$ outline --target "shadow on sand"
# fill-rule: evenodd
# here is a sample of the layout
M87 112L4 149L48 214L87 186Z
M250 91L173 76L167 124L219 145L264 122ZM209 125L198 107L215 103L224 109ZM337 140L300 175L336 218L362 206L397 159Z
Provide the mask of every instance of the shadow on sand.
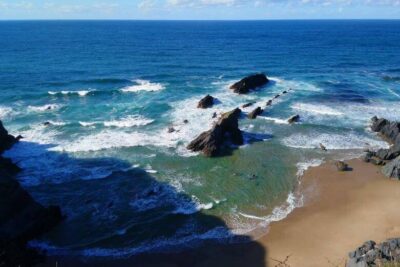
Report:
M6 154L14 159L24 170L19 174L19 179L36 200L45 205L59 205L67 218L59 225L40 240L32 242L34 247L45 247L48 254L46 262L38 266L76 267L81 266L183 266L246 266L257 267L266 266L267 252L261 245L245 235L234 235L220 218L202 213L198 202L169 184L159 181L144 170L137 168L132 168L130 164L115 158L75 158L64 153L49 151L50 145L22 142ZM29 184L29 177L40 177L35 183Z

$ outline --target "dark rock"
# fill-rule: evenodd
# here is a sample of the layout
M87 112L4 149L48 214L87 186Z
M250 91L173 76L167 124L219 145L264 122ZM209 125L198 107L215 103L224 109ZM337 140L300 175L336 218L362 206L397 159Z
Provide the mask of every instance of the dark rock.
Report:
M172 127L169 127L167 131L168 133L172 133L176 131L175 128L171 126Z
M299 115L295 115L293 116L288 119L288 123L292 124L293 123L298 122L300 120L300 116Z
M1 120L0 121L0 154L9 149L17 142L18 142L17 138L16 138L8 133L8 132L4 127Z
M253 110L253 111L248 114L248 118L251 119L255 119L255 118L263 113L263 109L261 107L257 107L257 108Z
M242 108L245 108L253 105L255 103L253 102L249 102L249 103L244 104L243 103Z
M280 94L278 94L274 96L274 99L276 99L280 97Z
M347 171L349 169L347 164L345 162L341 161L337 161L336 163L335 161L335 166L337 167L338 171Z
M215 111L212 116L212 118L216 118L217 117L217 113Z
M257 74L249 76L230 86L230 87L234 92L240 94L244 94L249 93L251 89L252 90L262 86L268 83L269 81L265 74Z
M51 123L47 121L42 124L45 126L50 126L51 124Z
M287 94L289 92L287 91L283 91L282 94Z
M272 105L272 100L268 100L266 104L266 106L268 106Z
M213 106L214 102L214 98L212 96L208 95L206 96L200 100L197 106L197 108L200 108L205 109Z
M397 157L397 158L390 162L385 165L382 169L382 173L386 176L391 178L400 179L400 157Z
M231 111L223 114L216 124L208 131L202 133L190 143L187 147L189 150L196 151L202 151L204 155L212 157L213 156L217 156L220 152L221 148L225 141L227 136L233 144L238 145L243 145L243 136L238 126L238 120L242 111L238 108Z
M186 119L182 122L185 124L189 123L190 122Z

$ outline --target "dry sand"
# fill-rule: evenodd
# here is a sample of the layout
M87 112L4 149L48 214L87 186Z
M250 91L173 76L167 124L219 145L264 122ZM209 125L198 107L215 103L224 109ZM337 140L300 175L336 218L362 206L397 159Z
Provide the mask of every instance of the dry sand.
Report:
M348 162L353 171L338 172L333 163L327 163L321 166L309 169L304 175L301 188L305 197L305 205L293 211L286 219L272 224L268 234L258 241L267 248L269 266L275 266L276 262L270 258L283 260L290 254L288 264L293 267L305 267L344 266L347 253L368 240L382 241L387 238L400 236L400 214L399 210L400 190L400 182L385 178L378 167L363 162L357 159Z

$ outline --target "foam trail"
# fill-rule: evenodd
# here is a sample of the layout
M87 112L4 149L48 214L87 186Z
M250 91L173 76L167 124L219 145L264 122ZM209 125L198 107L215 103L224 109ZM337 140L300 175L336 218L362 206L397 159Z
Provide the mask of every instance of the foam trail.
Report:
M61 105L55 104L47 104L49 105L37 106L28 106L28 110L34 112L41 112L53 110L61 108Z
M159 83L153 83L149 81L139 79L134 81L138 84L125 87L120 90L123 92L134 92L145 91L149 92L158 91L165 89L165 87L163 84Z
M12 110L12 108L3 106L0 106L0 119L4 119L7 116L11 114Z
M60 95L58 94L65 95L80 95L78 96L83 97L87 95L91 92L96 91L94 90L79 90L77 91L59 91L61 92L53 91L48 91L48 94L53 95Z
M125 127L144 126L154 122L154 120L149 119L138 116L129 116L120 120L105 121L103 124L107 127L121 127L121 128Z
M330 107L324 105L312 104L298 103L293 105L292 104L292 109L294 109L302 111L309 113L319 114L323 115L340 116L344 115L344 113L336 110Z

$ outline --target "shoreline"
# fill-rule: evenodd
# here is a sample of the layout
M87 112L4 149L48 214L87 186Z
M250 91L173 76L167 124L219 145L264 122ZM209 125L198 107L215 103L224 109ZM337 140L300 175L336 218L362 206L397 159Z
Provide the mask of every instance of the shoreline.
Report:
M302 267L345 266L348 252L353 250L366 240L383 241L388 238L400 236L400 215L397 211L396 200L400 198L400 186L392 186L398 182L385 177L381 173L379 167L364 162L360 158L346 161L353 170L339 173L331 160L316 166L308 168L303 174L299 188L303 196L303 205L296 208L282 220L270 223L267 233L258 239L247 243L235 244L205 244L198 248L173 254L146 254L123 259L114 259L94 258L79 259L68 257L50 256L46 264L38 266L54 266L56 260L60 266L98 266L99 263L103 266L157 266L275 266L282 261L292 267Z

